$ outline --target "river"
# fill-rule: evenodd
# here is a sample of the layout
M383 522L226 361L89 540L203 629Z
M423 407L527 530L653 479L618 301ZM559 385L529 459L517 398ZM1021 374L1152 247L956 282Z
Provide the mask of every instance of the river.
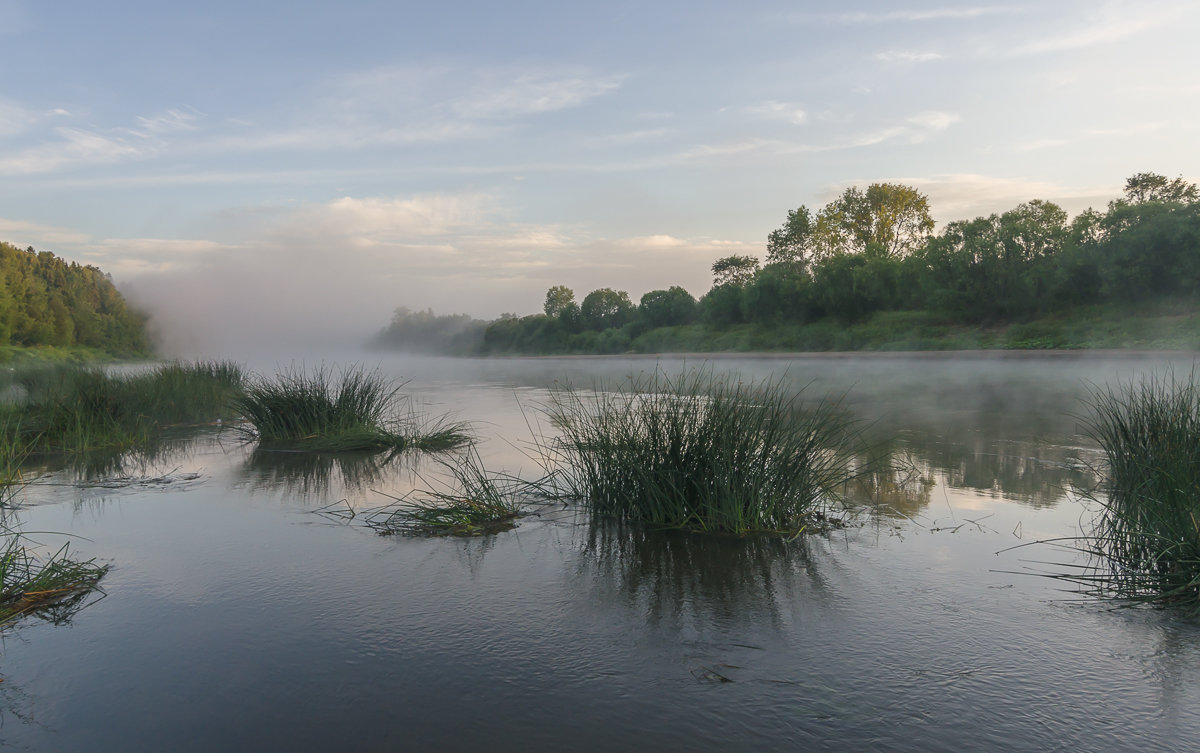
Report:
M176 449L118 469L48 470L18 494L17 520L40 541L112 564L99 597L58 624L28 619L3 632L0 744L33 751L390 750L1048 751L1191 750L1200 736L1200 623L1165 610L1113 608L1037 572L1058 572L1081 561L1073 552L1031 542L1085 533L1093 512L1074 490L1093 482L1097 450L1081 430L1089 388L1192 366L1191 356L973 355L686 359L445 359L368 356L361 360L403 380L416 410L471 422L487 467L529 477L539 472L530 447L534 433L552 431L540 413L554 384L609 387L632 374L702 368L751 380L780 379L808 396L840 398L874 440L917 472L879 477L845 529L797 538L709 536L630 530L560 507L536 507L513 531L472 539L378 536L354 515L438 478L435 459L406 456L387 463L257 452L227 429L207 431Z

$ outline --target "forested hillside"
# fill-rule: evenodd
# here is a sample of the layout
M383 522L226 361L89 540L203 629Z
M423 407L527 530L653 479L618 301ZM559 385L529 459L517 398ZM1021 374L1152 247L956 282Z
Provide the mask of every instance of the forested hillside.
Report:
M0 241L0 345L35 346L82 346L121 356L148 354L150 348L142 317L129 309L107 275L98 268L65 261L51 253L28 248L24 250Z

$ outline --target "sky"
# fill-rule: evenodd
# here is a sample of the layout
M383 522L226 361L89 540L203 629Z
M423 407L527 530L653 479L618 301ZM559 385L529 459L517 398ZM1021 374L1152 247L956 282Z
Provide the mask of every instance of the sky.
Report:
M540 312L547 287L564 283L582 297L600 286L623 290L636 302L645 292L680 284L699 297L711 286L710 264L730 254L764 255L766 235L801 204L817 210L850 186L898 181L926 193L939 223L1004 211L1033 198L1057 202L1071 213L1105 205L1137 171L1200 179L1200 56L1200 4L1193 0L933 2L645 2L297 2L208 0L201 3L0 0L0 239L103 268L134 303L146 309L167 350L211 353L236 343L360 341L384 326L397 306L484 317Z

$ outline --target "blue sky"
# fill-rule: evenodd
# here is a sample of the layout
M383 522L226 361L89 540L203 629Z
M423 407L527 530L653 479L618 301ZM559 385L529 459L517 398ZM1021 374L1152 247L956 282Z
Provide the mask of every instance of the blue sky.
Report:
M1200 6L1191 0L1009 2L573 3L512 2L176 3L0 0L0 239L101 266L154 316L155 324L183 348L213 349L231 335L359 337L382 326L396 305L483 316L538 311L547 286L567 283L580 297L598 286L627 290L636 301L646 291L680 283L699 296L709 287L711 261L732 253L762 254L766 236L796 206L820 207L850 185L891 180L925 191L940 222L1003 211L1032 198L1056 200L1072 213L1108 202L1135 171L1200 178L1200 70L1195 52Z

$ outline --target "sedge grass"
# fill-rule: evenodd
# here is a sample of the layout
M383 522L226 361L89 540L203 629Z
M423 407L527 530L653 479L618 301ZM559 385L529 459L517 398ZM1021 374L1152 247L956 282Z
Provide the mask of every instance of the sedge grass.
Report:
M236 399L243 393L246 377L241 365L231 361L209 361L187 362L173 361L155 367L147 373L125 377L128 399L139 407L142 413L152 418L156 425L208 423L233 417Z
M0 555L0 627L8 624L25 614L38 615L57 623L67 620L98 587L99 582L109 569L108 565L99 565L93 560L79 561L71 558L66 544L48 557L39 556L25 541L21 534L5 528L0 534L4 542Z
M441 490L424 490L418 494L395 499L395 504L378 510L367 518L367 525L382 535L400 534L434 536L477 536L496 533L513 528L522 512L521 500L529 488L529 484L512 477L490 472L484 466L473 447L459 459L441 462L450 473L454 481Z
M235 404L253 427L253 435L264 447L318 451L447 450L468 443L470 438L465 425L442 420L429 425L410 412L406 421L398 417L402 383L387 379L377 371L368 372L359 367L336 370L320 367L310 373L296 368L283 371L274 377L253 380Z
M634 379L619 392L586 393L565 386L554 390L546 410L561 436L540 443L552 495L584 504L596 516L633 521L659 527L737 533L768 531L799 533L840 499L846 483L856 475L851 453L859 432L835 401L823 400L813 406L801 406L801 396L777 382L751 384L716 378L702 371L672 377L660 373L651 378Z
M1084 547L1093 557L1093 567L1069 579L1084 583L1094 591L1133 601L1180 605L1200 613L1200 388L1195 371L1185 380L1172 375L1147 377L1137 383L1094 390L1085 430L1103 449L1104 465L1098 471L1102 484L1088 495L1098 504L1099 513Z
M18 370L11 375L13 398L0 409L9 420L5 422L5 435L29 453L82 452L99 449L124 449L150 446L168 424L208 422L233 416L234 398L241 392L243 379L240 367L230 362L203 362L192 364L173 362L142 373L117 373L90 365L64 364Z

